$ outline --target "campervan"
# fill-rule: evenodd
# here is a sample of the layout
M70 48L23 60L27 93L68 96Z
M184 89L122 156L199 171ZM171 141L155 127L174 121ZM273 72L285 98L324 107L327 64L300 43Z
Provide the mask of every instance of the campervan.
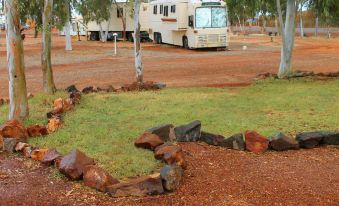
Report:
M156 43L163 43L181 46L192 49L199 48L210 48L214 47L219 48L225 48L229 46L229 40L227 20L227 11L225 2L221 0L156 0L150 2L150 17L149 15L150 23L149 34L151 39Z
M109 21L105 21L99 24L95 21L91 21L87 23L87 30L90 40L99 40L100 36L100 30L105 31L108 25L108 40L113 39L113 33L117 33L119 38L123 38L123 27L122 18L124 18L126 23L126 36L128 40L133 41L134 24L133 17L133 3L125 0L117 1L117 5L113 4L113 8L111 13L111 17ZM148 18L149 14L148 9L148 3L141 3L140 14L141 36L142 40L146 38L148 39L149 20Z

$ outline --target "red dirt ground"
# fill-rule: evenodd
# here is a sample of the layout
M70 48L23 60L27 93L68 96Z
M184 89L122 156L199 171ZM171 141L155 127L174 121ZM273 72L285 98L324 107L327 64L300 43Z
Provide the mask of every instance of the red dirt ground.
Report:
M338 168L339 152L338 148L326 147L309 150L304 150L281 152L269 152L261 155L224 149L195 143L181 143L188 162L188 167L185 173L183 181L179 189L173 193L159 196L140 198L128 198L114 199L90 189L86 188L80 183L67 181L61 178L52 177L51 169L30 160L25 160L18 156L9 156L0 153L0 205L125 205L161 206L166 205L195 205L235 205L239 206L258 205L313 205L322 206L339 205L339 177Z
M269 37L251 37L233 36L231 42L230 51L200 50L185 50L181 48L167 45L155 45L151 43L143 44L143 61L145 73L145 79L163 82L171 87L194 86L227 86L248 85L257 74L265 72L277 72L280 54L280 44L277 38L272 44ZM134 64L132 44L119 42L118 56L113 56L113 42L106 43L82 41L73 43L74 51L64 52L64 37L53 36L52 57L55 81L58 88L64 88L74 83L80 88L90 85L98 86L108 84L117 86L134 81ZM301 39L297 38L294 54L293 67L299 70L306 70L318 72L333 72L339 70L339 39L328 40L324 38L309 38ZM41 48L40 39L34 39L29 33L25 40L25 56L27 83L28 91L34 93L41 92L42 78L40 66L40 52ZM8 97L8 86L6 62L6 52L4 35L0 35L0 97ZM241 50L243 45L249 48L245 51Z

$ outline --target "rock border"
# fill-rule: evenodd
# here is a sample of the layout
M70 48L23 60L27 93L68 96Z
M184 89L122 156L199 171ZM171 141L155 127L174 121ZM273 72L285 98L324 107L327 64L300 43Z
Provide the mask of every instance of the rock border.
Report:
M312 77L321 79L322 78L338 78L339 76L339 71L337 72L331 72L319 73L315 73L311 71L306 71L298 70L294 72L286 77L285 79L297 78L308 77ZM267 73L263 73L256 75L255 80L261 80L269 78L273 78L277 79L278 77L276 73L265 72Z
M84 185L109 194L112 197L116 197L157 195L174 191L180 186L187 164L183 150L176 142L203 142L209 145L238 150L252 152L256 154L261 154L269 150L281 151L294 150L302 148L309 149L324 145L339 145L339 132L320 131L299 133L293 138L280 133L268 138L254 131L249 130L244 133L239 133L227 138L223 136L201 131L201 122L197 120L185 125L181 125L176 127L172 124L161 125L148 129L138 138L133 142L135 146L153 151L155 159L160 160L166 164L161 168L159 173L131 179L127 182L121 182L111 176L108 172L96 165L95 161L80 151L76 149L63 157L56 149L39 148L26 144L28 137L33 137L44 136L57 131L62 125L61 114L74 109L76 105L80 103L82 94L87 94L99 91L110 92L127 92L132 91L155 90L162 89L159 87L146 86L142 84L134 83L116 90L111 86L104 88L85 87L81 93L73 84L65 90L69 93L69 97L65 99L60 98L53 101L53 110L47 113L48 125L32 125L26 128L19 122L15 120L9 121L0 127L0 146L2 145L3 150L11 153L18 152L28 158L39 161L48 166L54 166L63 174L71 180L84 180Z

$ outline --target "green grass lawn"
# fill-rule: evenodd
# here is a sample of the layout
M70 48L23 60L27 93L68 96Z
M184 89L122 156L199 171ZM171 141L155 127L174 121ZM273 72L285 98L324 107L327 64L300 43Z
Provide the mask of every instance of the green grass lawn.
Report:
M254 129L265 135L270 135L280 131L291 133L313 130L339 130L339 80L321 81L314 81L306 79L300 80L266 80L245 88L171 88L156 92L125 93L117 94L112 93L106 94L102 93L83 96L81 103L75 110L67 113L64 117L63 127L57 132L46 137L31 139L29 143L41 147L56 148L61 152L65 154L74 148L78 148L97 160L100 165L108 170L116 177L123 178L151 173L160 167L161 163L155 160L152 152L134 147L133 142L145 129L161 124L170 123L177 125L184 124L194 120L202 120L202 130L210 132L221 134L227 137L235 133L242 132L249 129ZM25 124L38 123L46 123L45 113L51 109L51 105L45 104L45 99L50 102L57 97L68 96L64 93L59 93L52 97L38 95L30 101L30 118ZM7 107L0 107L1 123L6 119Z

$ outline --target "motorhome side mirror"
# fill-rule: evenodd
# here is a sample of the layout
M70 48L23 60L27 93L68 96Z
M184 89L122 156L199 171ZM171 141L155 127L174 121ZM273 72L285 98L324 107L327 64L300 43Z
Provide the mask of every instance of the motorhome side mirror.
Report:
M188 23L189 27L193 27L194 26L193 15L190 15L188 19Z

